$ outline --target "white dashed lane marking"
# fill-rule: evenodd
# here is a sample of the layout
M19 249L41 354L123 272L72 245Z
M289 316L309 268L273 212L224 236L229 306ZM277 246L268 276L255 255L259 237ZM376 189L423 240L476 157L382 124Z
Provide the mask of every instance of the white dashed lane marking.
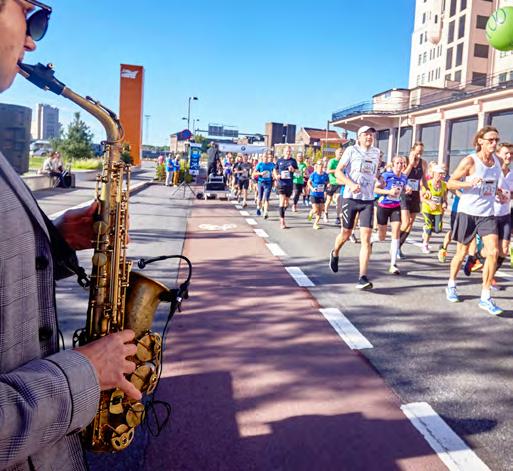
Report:
M299 267L284 267L287 271L300 287L310 287L315 286L314 284L305 274Z
M266 245L270 251L274 256L286 256L286 254L278 244L272 243L267 243Z
M251 218L247 219L246 218L246 222L250 225L257 225L257 221Z
M257 228L253 230L255 232L257 236L264 238L268 238L269 236L266 231L262 229Z
M344 315L338 308L322 308L320 311L337 333L352 350L360 350L373 348L373 346Z
M401 410L423 436L445 465L452 471L489 471L490 469L465 443L447 424L433 409L427 402L420 402L418 403L412 403L401 406Z
M242 216L246 217L250 215L248 211L240 211L241 216Z

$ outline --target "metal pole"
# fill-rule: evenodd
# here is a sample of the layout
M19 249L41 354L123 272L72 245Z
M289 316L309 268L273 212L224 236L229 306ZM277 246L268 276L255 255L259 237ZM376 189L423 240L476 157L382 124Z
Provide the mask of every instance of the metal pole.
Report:
M190 129L190 114L191 98L193 97L189 97L188 100L188 107L187 124L187 129Z

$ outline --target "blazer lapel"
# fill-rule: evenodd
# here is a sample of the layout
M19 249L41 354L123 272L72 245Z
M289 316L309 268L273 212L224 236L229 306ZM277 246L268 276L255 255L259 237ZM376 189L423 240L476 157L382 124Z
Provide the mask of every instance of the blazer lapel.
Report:
M38 205L30 189L26 185L18 174L14 170L10 164L0 151L0 172L4 174L8 184L21 200L27 211L32 218L41 228L49 240L50 238L46 225L41 214L41 210Z

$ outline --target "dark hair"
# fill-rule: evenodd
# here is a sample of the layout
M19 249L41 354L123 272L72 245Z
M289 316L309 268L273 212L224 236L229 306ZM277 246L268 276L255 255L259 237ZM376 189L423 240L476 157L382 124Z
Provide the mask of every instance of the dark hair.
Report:
M489 132L494 132L498 134L498 129L492 126L486 126L478 130L474 137L473 141L473 145L476 150L476 151L480 151L481 147L478 142L479 139L483 139L485 134Z
M509 148L513 148L513 144L512 144L508 142L500 142L497 147L497 151L499 151L504 147Z

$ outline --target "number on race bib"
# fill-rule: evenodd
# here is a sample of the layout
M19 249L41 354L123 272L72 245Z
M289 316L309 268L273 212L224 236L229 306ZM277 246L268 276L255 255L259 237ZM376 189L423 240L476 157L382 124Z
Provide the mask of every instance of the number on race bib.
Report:
M290 179L290 171L286 170L282 170L280 173L281 180L282 179Z
M419 180L415 179L408 179L408 186L414 191L419 191Z
M322 185L318 185L314 188L314 192L316 193L320 193L324 192L325 186L325 185L320 184Z
M486 197L496 196L496 191L497 183L495 179L486 179L481 183L480 194L481 196Z
M432 202L438 205L441 204L442 200L443 199L439 196L432 196L431 199Z
M371 160L362 160L361 164L360 165L360 173L374 175L376 171L374 162Z
M262 173L262 177L265 178L270 178L270 171L268 170L264 170Z

